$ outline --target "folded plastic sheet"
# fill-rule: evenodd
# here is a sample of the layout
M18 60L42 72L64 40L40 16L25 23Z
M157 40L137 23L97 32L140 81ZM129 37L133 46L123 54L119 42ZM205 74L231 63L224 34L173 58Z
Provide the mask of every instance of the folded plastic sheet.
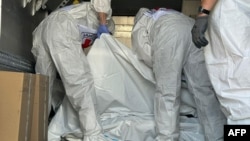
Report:
M105 136L107 140L118 141L130 140L131 141L153 141L155 137L155 129L153 109L154 93L155 88L154 83L155 83L153 73L151 69L137 59L135 55L132 53L131 49L125 46L113 37L109 35L103 34L100 39L97 39L89 52L87 58L89 62L94 79L96 94L93 98L95 102L101 125L103 127ZM79 123L76 114L66 98L65 98L57 113L51 122L49 128L49 141L55 141L59 140L60 136L68 136L68 140L77 140L80 136L81 132L79 127ZM198 121L192 96L184 87L182 90L182 99L180 128L181 132L180 137L180 141L203 141L204 137L202 129ZM71 126L65 127L63 122L67 122ZM195 117L189 118L184 115L192 115Z

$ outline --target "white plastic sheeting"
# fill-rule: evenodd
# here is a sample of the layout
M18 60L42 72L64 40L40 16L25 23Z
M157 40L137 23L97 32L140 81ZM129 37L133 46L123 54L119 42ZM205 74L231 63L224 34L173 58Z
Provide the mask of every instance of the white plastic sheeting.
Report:
M103 34L100 39L97 39L88 54L87 58L89 62L94 79L96 94L95 96L93 95L100 122L107 140L118 141L122 141L126 140L133 141L153 141L155 137L155 128L153 110L153 102L155 86L153 73L151 69L137 59L132 52L130 48L126 47L113 37L109 35ZM75 112L69 102L67 98L65 98L57 113L51 122L49 128L49 141L55 141L60 139L60 136L64 136L70 140L80 140L76 138L81 138L81 133L78 119ZM181 132L180 137L180 141L204 141L204 136L201 127L196 116L195 106L191 94L187 92L185 88L183 88L182 100L183 104L181 108L181 119L180 128ZM184 115L191 115L195 116L192 119ZM69 126L65 127L64 124L66 121Z

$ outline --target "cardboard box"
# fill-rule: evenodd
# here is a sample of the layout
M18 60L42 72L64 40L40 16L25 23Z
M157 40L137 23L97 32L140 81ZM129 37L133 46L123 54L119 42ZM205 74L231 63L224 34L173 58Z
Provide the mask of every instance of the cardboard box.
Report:
M40 75L37 74L36 76L35 87L34 99L33 110L33 114L31 132L31 136L30 140L33 141L47 141L48 123L48 100L49 82L48 77L47 77Z
M47 123L48 116L47 111L48 103L47 105L48 91L48 78L44 76L35 74L16 72L0 71L0 131L1 141L47 141L47 127L48 121Z
M30 134L32 113L33 109L32 108L33 106L35 77L31 74L21 73L7 72L1 71L0 74L0 129L0 133L1 141L27 141L27 139L29 139Z

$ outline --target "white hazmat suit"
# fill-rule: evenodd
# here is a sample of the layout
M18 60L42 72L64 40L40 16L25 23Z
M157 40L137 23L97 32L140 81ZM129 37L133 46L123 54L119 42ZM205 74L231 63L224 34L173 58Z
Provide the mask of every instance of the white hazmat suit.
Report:
M53 102L52 88L56 77L57 71L63 83L66 93L66 97L70 102L77 114L80 122L81 131L83 131L84 141L102 141L102 135L100 135L102 131L96 116L94 104L92 97L95 94L93 82L93 78L91 74L89 65L86 57L81 47L85 39L92 39L92 43L95 38L96 30L99 25L98 16L94 6L98 12L106 12L111 11L110 9L109 0L95 0L90 3L88 2L84 2L80 4L69 6L58 10L52 13L42 21L33 33L33 43L32 52L36 60L36 65L35 67L36 73L44 74L50 77L49 108ZM114 31L114 24L110 21L110 31ZM67 127L72 125L63 125ZM60 140L59 138L54 140ZM49 139L50 141L50 134Z
M176 11L164 9L154 10L148 10L142 7L135 18L135 25L132 31L132 42L133 50L140 60L144 61L148 66L152 67L155 75L156 83L156 90L154 102L154 110L157 136L156 141L178 141L179 135L179 118L180 102L181 76L182 72L185 74L187 81L189 91L194 94L194 98L197 106L198 117L203 126L206 140L209 141L214 141L223 140L223 126L226 121L225 117L222 113L209 79L205 64L203 50L197 49L193 43L190 31L194 23L194 20Z
M208 32L207 37L209 44L205 48L205 57L209 75L212 83L222 107L222 111L223 111L227 118L228 124L250 124L250 65L250 39L250 0L218 0L218 1L211 14L210 17Z

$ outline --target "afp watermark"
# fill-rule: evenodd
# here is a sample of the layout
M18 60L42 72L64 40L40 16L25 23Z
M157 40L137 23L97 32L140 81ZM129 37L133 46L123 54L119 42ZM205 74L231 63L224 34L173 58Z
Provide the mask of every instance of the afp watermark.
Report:
M245 141L249 141L250 139L250 125L224 125L224 141L230 141L234 140Z

